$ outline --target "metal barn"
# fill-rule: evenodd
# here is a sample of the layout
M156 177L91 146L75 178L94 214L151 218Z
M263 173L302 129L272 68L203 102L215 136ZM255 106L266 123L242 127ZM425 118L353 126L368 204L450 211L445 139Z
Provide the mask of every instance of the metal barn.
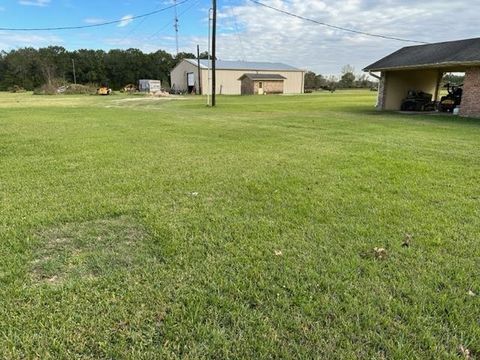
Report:
M266 77L273 75L276 77L282 77L283 90L282 93L289 94L299 94L304 92L304 71L295 67L281 63L259 62L231 61L216 61L216 94L237 95L242 94L242 80L244 75L252 76L252 74L259 75ZM172 89L182 91L190 92L194 91L199 93L199 88L198 66L197 59L183 59L171 72L171 83ZM201 93L206 95L208 87L208 68L212 66L209 60L200 60Z

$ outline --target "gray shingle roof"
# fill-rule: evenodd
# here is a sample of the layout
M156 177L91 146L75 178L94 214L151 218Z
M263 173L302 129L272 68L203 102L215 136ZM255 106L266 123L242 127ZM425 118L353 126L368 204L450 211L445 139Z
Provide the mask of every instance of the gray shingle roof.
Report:
M405 47L366 67L363 71L377 71L393 69L426 67L435 68L444 67L450 65L468 65L480 63L480 38L460 40L422 45Z
M269 70L278 71L303 71L299 69L285 64L280 63L260 62L233 61L232 61L216 60L216 68L219 70L248 70L265 71ZM209 67L209 60L201 59L200 64L201 68L205 69ZM187 61L197 66L197 59L184 59Z
M286 79L285 77L279 74L259 74L245 73L247 74L243 74L239 79L240 80L244 79L246 77L252 80L266 80L264 81L273 80L282 80Z

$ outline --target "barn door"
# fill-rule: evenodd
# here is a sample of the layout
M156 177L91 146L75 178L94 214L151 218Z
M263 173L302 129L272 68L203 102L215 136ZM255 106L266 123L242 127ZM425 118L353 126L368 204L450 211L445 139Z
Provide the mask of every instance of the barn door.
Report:
M188 93L190 93L194 92L195 88L195 74L192 72L188 73L187 74L187 83Z

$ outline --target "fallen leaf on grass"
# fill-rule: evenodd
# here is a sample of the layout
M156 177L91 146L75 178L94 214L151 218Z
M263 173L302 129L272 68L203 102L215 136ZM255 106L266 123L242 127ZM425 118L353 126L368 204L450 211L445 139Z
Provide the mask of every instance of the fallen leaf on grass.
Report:
M193 196L198 196L198 192L191 192L190 195Z
M468 295L474 297L472 296L476 296L476 294L471 290L470 289L467 293Z
M59 276L55 275L51 277L52 278L47 279L47 282L51 283L55 283L57 281L58 277Z
M274 252L275 256L282 256L283 255L282 251L278 250L275 250Z
M462 345L460 345L459 350L458 349L459 354L463 356L465 358L463 359L470 360L471 358L471 354L470 350Z
M402 245L402 247L409 247L412 239L413 237L412 235L407 233L406 235L405 233L404 239Z
M382 260L387 258L387 253L386 249L383 248L379 248L375 247L374 250L374 255L376 259Z

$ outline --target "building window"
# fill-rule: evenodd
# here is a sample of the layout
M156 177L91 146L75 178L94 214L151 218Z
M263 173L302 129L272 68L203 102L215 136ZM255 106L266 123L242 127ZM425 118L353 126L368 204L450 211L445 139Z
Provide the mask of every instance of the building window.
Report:
M263 83L261 82L259 82L259 88L262 89L263 87Z

